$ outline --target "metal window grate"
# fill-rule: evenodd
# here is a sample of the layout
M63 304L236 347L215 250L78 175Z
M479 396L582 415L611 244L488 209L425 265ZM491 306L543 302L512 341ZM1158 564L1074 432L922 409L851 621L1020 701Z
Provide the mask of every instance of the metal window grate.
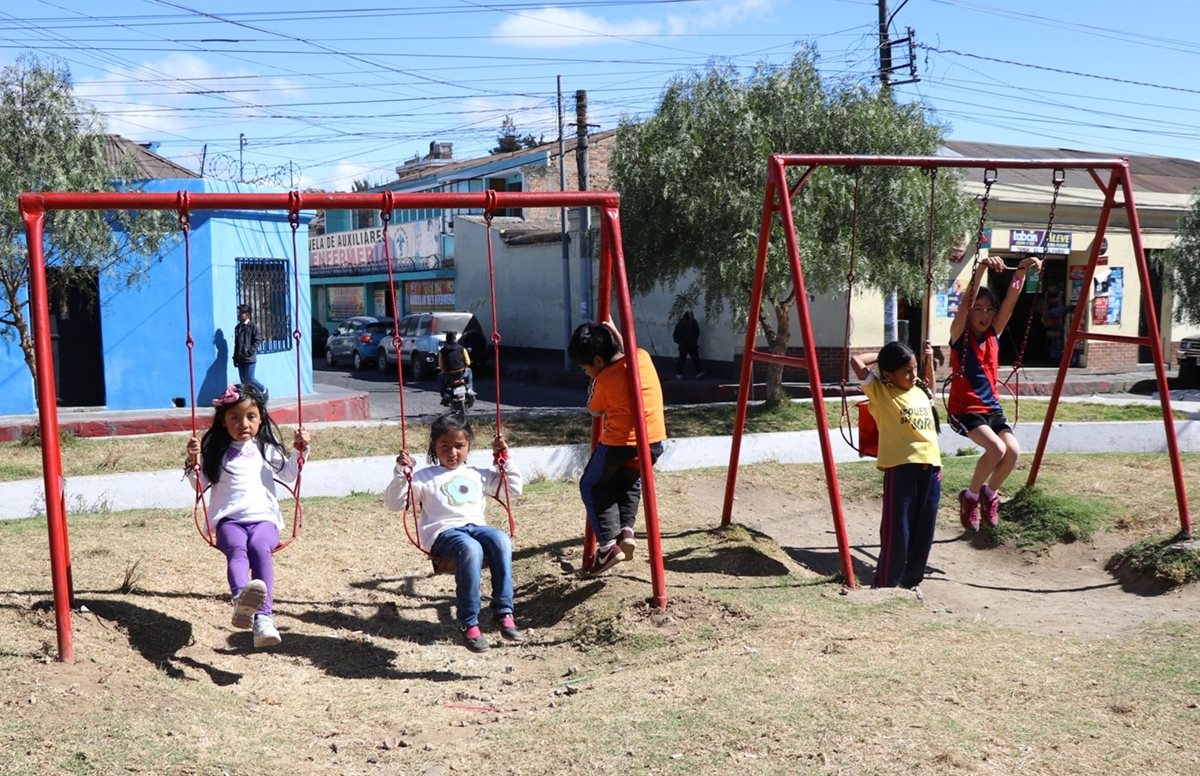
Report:
M263 341L259 353L285 352L291 349L293 328L288 264L286 260L260 258L236 258L238 303L250 305L252 319L258 326Z

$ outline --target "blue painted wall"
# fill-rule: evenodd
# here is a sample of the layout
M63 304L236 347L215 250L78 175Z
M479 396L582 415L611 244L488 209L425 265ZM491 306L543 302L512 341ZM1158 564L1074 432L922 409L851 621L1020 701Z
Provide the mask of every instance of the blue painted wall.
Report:
M181 241L151 271L147 283L128 289L115 279L101 279L101 319L107 408L112 410L170 408L178 397L191 403L188 357L184 247ZM236 259L240 257L286 259L289 270L288 307L295 306L292 233L285 212L238 211L234 212L195 211L191 219L191 279L190 300L196 404L203 409L229 384L237 381L237 370L232 364L231 349L237 302ZM0 414L36 414L32 382L18 344L0 340ZM313 214L304 212L295 244L299 273L299 312L292 310L292 321L300 328L300 382L303 393L312 393L307 225ZM296 351L293 339L287 351L259 355L255 376L277 397L296 394ZM146 181L145 191L256 192L263 189L242 184L192 179Z

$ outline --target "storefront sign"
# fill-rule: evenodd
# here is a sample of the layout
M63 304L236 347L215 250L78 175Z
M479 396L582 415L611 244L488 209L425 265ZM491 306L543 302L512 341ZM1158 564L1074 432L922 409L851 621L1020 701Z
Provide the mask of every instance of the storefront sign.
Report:
M382 228L369 228L311 236L309 240L310 268L313 275L322 275L387 273L387 256L391 258L394 271L410 271L436 268L439 262L438 239L440 228L440 220L428 220L390 225L388 231L389 244L385 250Z
M449 279L409 281L405 283L406 309L410 312L424 312L438 310L455 310L455 298L454 281Z
M1019 229L1011 229L1009 233L1010 237L1010 251L1021 253L1042 253L1046 233L1045 230ZM1046 253L1057 255L1066 255L1071 253L1072 232L1052 231L1046 249Z

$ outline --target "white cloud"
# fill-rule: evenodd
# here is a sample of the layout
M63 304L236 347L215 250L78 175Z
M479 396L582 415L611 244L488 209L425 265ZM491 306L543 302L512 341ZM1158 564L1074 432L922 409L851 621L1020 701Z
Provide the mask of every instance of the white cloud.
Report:
M498 43L525 48L559 48L594 43L615 38L636 37L661 33L662 27L659 22L650 20L629 20L614 22L580 11L549 7L508 15L497 27L494 33Z
M223 112L215 120L224 125L230 121L259 118L262 111L248 105L279 101L281 93L293 97L304 92L298 82L282 78L246 78L254 74L248 70L222 70L209 61L189 53L172 53L160 59L147 61L137 66L112 68L96 78L77 82L74 89L77 96L94 104L105 117L108 130L138 140L161 140L191 136L197 124L209 125L214 121L213 114L177 110L183 108L245 106ZM238 93L223 97L219 92L237 89ZM260 86L270 91L239 91Z
M699 13L689 14L673 14L668 17L667 27L670 32L676 34L700 32L723 28L753 16L767 13L777 4L777 0L721 0L720 2L708 3L697 9Z

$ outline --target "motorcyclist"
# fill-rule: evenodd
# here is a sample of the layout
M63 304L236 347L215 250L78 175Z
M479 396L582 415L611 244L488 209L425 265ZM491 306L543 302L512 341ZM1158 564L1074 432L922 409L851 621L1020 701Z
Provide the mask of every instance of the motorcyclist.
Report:
M438 377L443 403L448 403L450 396L450 384L460 377L463 379L469 396L474 397L475 393L473 389L473 374L470 367L471 361L469 351L458 342L457 332L451 331L446 333L444 342L439 350L438 359L439 373Z

